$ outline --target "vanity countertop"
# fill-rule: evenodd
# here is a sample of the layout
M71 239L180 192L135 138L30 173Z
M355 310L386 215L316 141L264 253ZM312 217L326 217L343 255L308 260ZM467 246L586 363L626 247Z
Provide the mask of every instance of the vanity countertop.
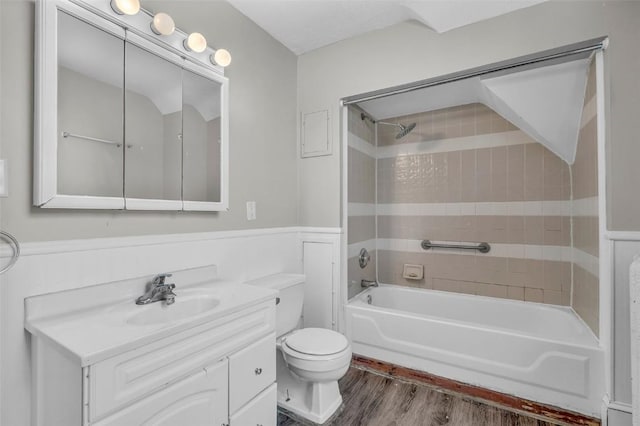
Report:
M120 294L120 299L105 296L108 284L94 287L94 297L101 298L101 304L88 297L92 288L32 297L25 300L26 310L25 328L32 334L51 342L62 351L75 359L84 367L123 352L137 348L152 342L201 325L275 298L278 291L230 281L211 280L193 285L175 288L176 303L167 307L162 301L142 306L136 305L131 293L145 288L138 283L126 287L129 294ZM179 308L171 312L183 313L178 318L169 320L159 318L175 306ZM112 285L123 288L120 282ZM141 316L144 321L138 321Z

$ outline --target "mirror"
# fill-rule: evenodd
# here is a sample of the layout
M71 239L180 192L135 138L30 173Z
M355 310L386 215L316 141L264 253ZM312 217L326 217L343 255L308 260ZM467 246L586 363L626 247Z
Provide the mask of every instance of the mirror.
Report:
M180 135L182 131L182 71L181 67L127 41L125 49L125 79L126 83L125 102L125 138L127 149L125 155L125 195L126 199L181 200L181 187L182 159Z
M213 65L210 58L214 51L208 47L203 53L186 52L182 43L187 35L178 30L171 36L158 36L150 29L151 15L143 10L134 20L114 14L108 1L86 3L80 0L38 0L37 5L34 132L34 205L47 208L220 211L228 208L228 84L221 67Z
M58 193L70 195L116 197L123 197L123 102L123 40L107 32L90 25L62 11L58 16L59 38L57 77L58 97L57 102L58 134L57 169Z
M221 168L220 169L221 155L220 143L221 139L221 84L190 71L185 70L183 76L183 157L184 169L182 187L184 199L189 201L220 202Z

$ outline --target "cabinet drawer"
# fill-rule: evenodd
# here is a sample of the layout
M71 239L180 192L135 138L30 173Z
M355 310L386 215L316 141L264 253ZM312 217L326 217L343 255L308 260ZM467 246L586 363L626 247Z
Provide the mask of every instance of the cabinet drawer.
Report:
M230 417L230 426L276 426L277 422L277 386L275 383L244 406L235 414Z
M275 334L273 333L229 357L230 400L229 404L230 414L234 412L275 381L276 375L276 357Z
M163 339L94 364L89 369L89 417L91 421L97 420L138 399L164 388L209 364L227 356L250 342L254 342L274 329L273 313L274 307L272 301L248 312L242 311Z
M228 418L227 405L228 380L227 359L216 364L209 366L176 383L133 404L97 422L90 424L94 426L119 426L146 425L167 426L190 425L196 426L225 424Z

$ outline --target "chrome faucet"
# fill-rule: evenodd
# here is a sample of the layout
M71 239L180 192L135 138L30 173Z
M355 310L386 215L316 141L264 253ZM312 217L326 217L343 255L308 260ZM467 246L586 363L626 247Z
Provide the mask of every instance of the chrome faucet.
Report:
M378 287L378 282L375 280L368 280L362 279L361 282L361 287L365 288L374 287Z
M140 305L144 305L164 300L167 306L168 305L174 304L176 295L173 291L175 288L175 284L166 284L165 279L172 276L172 274L166 274L162 273L154 277L146 293L136 299L136 304Z

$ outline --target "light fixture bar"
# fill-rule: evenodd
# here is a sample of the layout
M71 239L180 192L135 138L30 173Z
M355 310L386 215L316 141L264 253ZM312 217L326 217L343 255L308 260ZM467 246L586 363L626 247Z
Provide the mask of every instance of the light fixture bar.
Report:
M141 0L68 0L86 9L111 20L115 24L124 29L133 36L140 37L170 50L174 53L192 62L208 68L218 74L224 76L224 67L231 63L231 55L226 49L214 49L208 46L205 36L198 32L188 34L178 28L172 17L168 14L163 12L153 13L141 7Z

